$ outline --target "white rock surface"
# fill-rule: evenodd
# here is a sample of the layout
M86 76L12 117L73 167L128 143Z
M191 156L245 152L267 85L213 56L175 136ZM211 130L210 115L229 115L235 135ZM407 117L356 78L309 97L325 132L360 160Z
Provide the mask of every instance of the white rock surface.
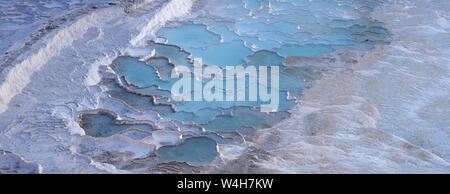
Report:
M228 160L212 171L241 173L252 172L293 173L450 173L450 102L450 48L449 1L436 1L430 2L425 0L403 1L389 1L377 8L372 14L373 18L384 22L393 35L393 41L390 45L380 46L370 52L338 51L346 54L334 56L346 56L347 60L339 60L335 67L323 72L322 78L312 83L311 89L306 90L297 107L292 110L292 117L270 129L258 131L258 137L247 144L247 148L237 157L234 152L222 152ZM347 64L341 61L350 61Z
M210 172L332 173L450 173L450 167L450 95L450 46L449 1L405 0L389 1L374 10L371 17L384 22L393 35L393 42L370 51L338 51L346 58L324 71L320 79L314 82L299 101L299 105L292 110L292 117L270 129L260 130L253 134L251 140L242 145L219 146L221 153L221 163ZM83 136L84 132L78 125L77 118L80 111L104 108L117 111L120 115L128 118L158 120L159 116L152 113L136 113L128 107L108 104L105 96L96 84L100 81L99 71L109 64L115 56L126 53L143 56L148 55L142 47L147 39L155 39L154 33L167 22L187 16L194 3L190 0L152 0L134 7L112 6L79 12L55 29L47 31L16 57L11 58L11 64L0 68L0 148L13 152L0 154L0 171L10 173L126 173L116 167L130 161L147 157L153 154L156 147L166 143L176 144L184 133L202 133L198 128L187 129L180 125L161 120L157 125L174 131L154 133L142 141L131 139L119 134L108 138L94 138ZM17 33L5 46L0 48L2 60L8 57L4 52L19 50L33 31L41 28L45 20L38 20L36 24L24 25L14 31L4 31L5 27L12 27L14 23L1 23L1 37ZM42 10L60 8L60 14L69 14L77 5L69 1L44 4ZM0 6L2 11L13 4L9 1Z
M39 165L34 163L30 163L25 161L19 156L15 154L1 150L0 151L0 174L35 174L42 173L42 167Z
M94 85L99 81L98 68L108 64L117 55L125 52L129 47L133 47L130 40L135 44L142 44L154 35L146 33L150 29L155 30L163 25L163 23L186 14L192 4L185 0L180 4L179 0L167 1L154 0L145 2L134 9L126 9L128 14L124 12L124 7L120 4L105 7L82 12L62 23L56 30L52 30L32 44L29 49L13 60L11 65L2 67L0 75L0 148L8 150L21 156L25 159L42 165L44 173L100 173L117 171L94 162L89 158L78 154L69 149L71 145L79 141L83 132L76 122L79 111L100 108L98 98L101 90ZM139 12L140 16L136 17L133 11ZM178 13L177 9L183 9L182 14ZM73 11L68 7L67 12Z

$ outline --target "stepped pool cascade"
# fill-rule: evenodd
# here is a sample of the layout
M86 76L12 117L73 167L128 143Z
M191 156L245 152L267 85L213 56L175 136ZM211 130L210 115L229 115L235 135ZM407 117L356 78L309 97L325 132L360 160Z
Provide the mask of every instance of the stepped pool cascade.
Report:
M333 1L329 0L311 1L304 0L295 1L285 0L281 1L251 0L229 1L207 0L187 19L170 22L156 33L157 41L149 41L145 49L151 50L151 56L139 57L124 54L114 59L109 67L117 78L103 79L100 85L106 88L105 92L113 99L130 107L137 112L154 112L163 120L170 122L190 123L201 128L203 132L191 133L184 132L179 128L172 128L168 131L180 132L181 140L168 143L158 148L156 156L159 162L179 161L194 164L205 164L213 162L219 157L218 144L229 144L240 143L229 139L246 139L244 136L252 131L271 127L290 117L291 110L309 82L313 81L320 72L320 67L296 65L290 64L287 59L293 57L302 57L313 60L332 53L342 48L351 49L371 49L376 44L385 44L390 42L389 33L380 22L372 20L365 16L380 2L351 0ZM225 100L174 100L172 87L187 75L194 79L187 81L189 88L194 89L188 91L189 98L204 94L201 89L217 76L198 77L196 67L202 67L200 72L209 67L214 67L224 72L231 67L254 67L256 75L260 75L260 69L267 66L274 67L278 70L279 85L275 86L270 85L272 76L268 76L267 85L268 91L277 92L279 100L277 110L268 112L261 111L261 106L268 102L258 99L250 99L250 91L261 92L256 82L249 81L260 77L249 74L229 77L225 73L220 75L222 81L211 90L224 93L218 97ZM119 124L112 116L101 113L93 114L82 114L82 127L90 137L106 137L120 135L142 139L154 132L162 129L143 124ZM189 72L180 76L172 76L182 67ZM225 83L231 79L234 85L240 83L242 87L227 87ZM238 100L234 98L240 91L245 97ZM233 100L226 100L226 93L233 95ZM129 132L132 127L142 132Z
M247 173L252 174L307 173L450 173L450 45L450 1L410 0L102 0L16 0L0 2L0 173L140 173L195 173Z

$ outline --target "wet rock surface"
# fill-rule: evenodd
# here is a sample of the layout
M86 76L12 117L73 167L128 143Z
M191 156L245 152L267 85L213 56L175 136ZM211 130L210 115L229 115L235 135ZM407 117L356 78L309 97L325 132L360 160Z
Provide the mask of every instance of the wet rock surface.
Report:
M2 150L0 150L0 174L38 174L42 172L42 167L39 165L35 163L29 162L24 161L21 157L8 151Z
M64 17L51 20L30 41L23 43L25 49L15 47L4 55L0 83L0 146L9 151L0 151L0 173L130 173L202 173L206 172L231 173L440 173L449 171L447 106L448 70L448 16L445 12L449 5L445 2L407 1L327 1L274 1L244 0L227 3L217 0L180 0L150 2L140 1L136 4L107 4L88 6ZM177 65L191 66L195 57L203 58L204 65L256 65L263 63L279 66L285 82L281 85L282 111L271 114L263 114L253 108L260 104L186 104L170 101L169 72ZM16 8L6 11L10 4L0 5L2 19L15 22L30 18L16 17L15 12L30 6L18 1ZM79 5L70 5L66 2L38 5L39 9L50 11L62 8L71 9ZM12 33L1 31L2 37ZM23 12L34 16L42 14ZM9 41L5 48L12 48Z

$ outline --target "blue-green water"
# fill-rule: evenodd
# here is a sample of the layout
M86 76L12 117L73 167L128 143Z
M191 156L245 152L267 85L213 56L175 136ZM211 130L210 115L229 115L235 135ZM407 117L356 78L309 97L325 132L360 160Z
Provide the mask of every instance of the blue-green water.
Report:
M151 132L155 130L151 125L143 124L120 124L116 122L115 117L109 114L105 113L100 113L96 114L86 113L88 114L83 114L81 119L82 121L82 126L85 131L87 135L95 137L108 137L112 135L120 132L130 128L134 128L143 130Z
M208 0L202 7L203 12L182 22L174 23L159 30L156 35L167 40L167 44L150 42L149 46L154 52L154 56L147 61L141 61L137 58L126 56L120 56L113 61L111 67L118 76L124 78L129 85L123 87L112 81L103 84L108 86L110 95L141 111L151 110L157 112L164 118L195 123L210 132L221 131L235 131L268 128L289 117L289 111L295 104L295 98L300 97L308 81L314 80L314 67L302 66L284 66L282 61L291 56L300 56L317 58L325 54L329 54L341 48L370 49L375 44L389 42L389 32L378 22L370 19L366 16L381 1L375 0L285 0L281 1L265 0L241 0L232 1ZM193 70L193 58L201 58L204 66L217 66L223 69L227 66L276 66L280 67L279 82L279 106L277 112L264 113L258 108L265 103L259 99L255 101L193 101L177 102L172 100L170 91L172 87L180 78L170 79L170 72L177 66L185 66ZM216 141L207 137L188 138L178 145L161 147L157 152L162 162L175 160L195 163L210 162L218 155ZM129 126L115 125L109 117L92 115L85 118L83 127L90 135L98 137L110 136ZM195 84L205 85L208 80L194 80L190 82L193 89ZM246 90L256 87L245 80ZM224 90L224 86L214 89L218 91ZM138 128L143 126L133 126Z
M219 154L217 148L217 142L209 138L205 137L192 137L194 138L189 138L180 144L176 146L164 146L158 149L157 153L159 157L160 161L164 162L171 161L180 161L187 162L193 164L200 164L212 162Z

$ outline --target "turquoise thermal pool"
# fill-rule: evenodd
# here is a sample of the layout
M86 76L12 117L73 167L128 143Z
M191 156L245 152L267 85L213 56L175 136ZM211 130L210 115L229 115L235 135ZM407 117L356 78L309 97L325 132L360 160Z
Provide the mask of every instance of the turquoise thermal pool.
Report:
M230 1L211 0L206 2L198 13L182 21L172 22L157 32L158 41L150 41L148 46L153 52L152 57L144 59L128 56L119 56L109 65L117 76L117 80L105 80L101 83L106 87L111 98L117 99L139 111L153 111L168 121L189 123L200 126L206 131L184 139L180 144L163 146L156 151L160 162L177 161L193 163L209 163L218 157L217 140L211 137L211 133L236 132L241 129L254 130L272 127L290 116L289 111L296 105L296 101L301 95L308 82L314 80L317 67L291 66L284 62L286 58L294 56L315 58L332 53L340 48L357 49L371 49L374 44L389 43L389 34L380 22L369 20L366 16L380 1L346 0L339 1L323 0L319 1L297 0L270 1L262 0L252 0ZM268 103L259 99L255 101L175 101L171 99L171 87L182 78L171 78L171 73L177 65L194 69L194 59L201 59L203 67L216 66L224 70L226 66L275 66L279 67L279 104L277 112L260 112L260 105ZM113 117L103 114L84 114L82 118L82 126L88 135L96 137L109 137L131 127L148 131L155 131L151 126L140 124L117 124ZM245 77L236 79L244 79L246 92L255 87ZM191 82L193 89L195 84L205 85L209 79L193 80ZM215 88L216 92L225 88L224 84L222 88ZM217 139L225 139L222 135Z

